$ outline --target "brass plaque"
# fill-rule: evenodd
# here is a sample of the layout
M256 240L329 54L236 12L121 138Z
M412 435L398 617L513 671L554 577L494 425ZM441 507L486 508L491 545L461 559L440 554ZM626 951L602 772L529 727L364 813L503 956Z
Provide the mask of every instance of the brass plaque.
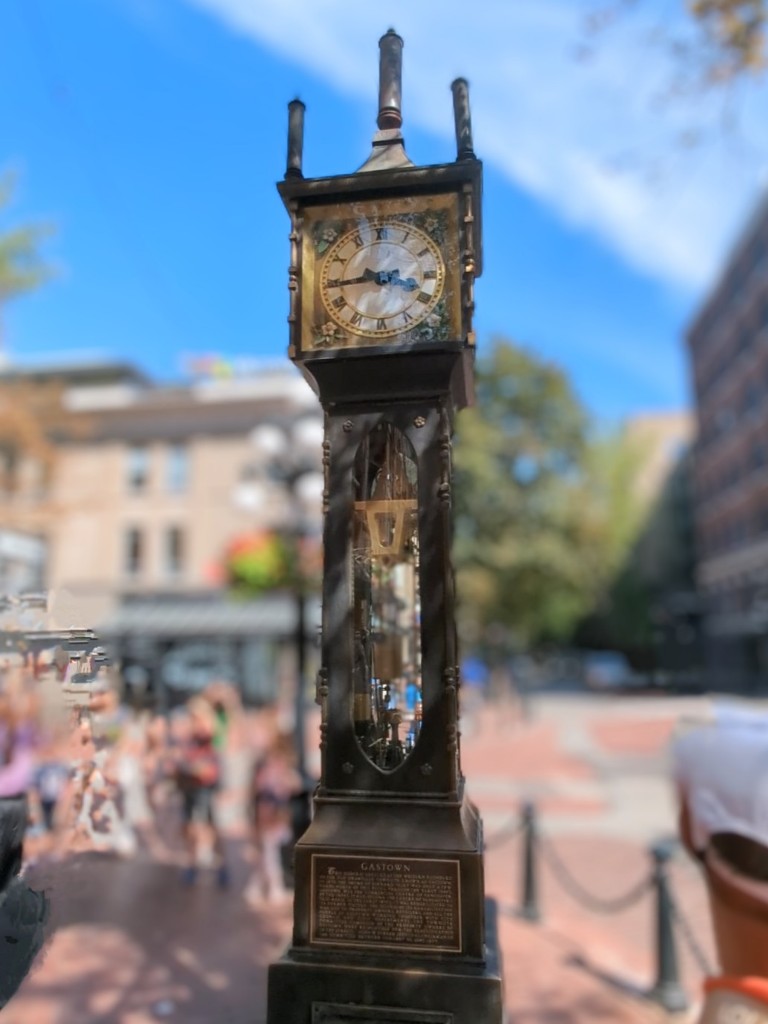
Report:
M459 860L379 856L313 854L311 866L311 901L310 942L315 945L412 951L461 953L461 910Z

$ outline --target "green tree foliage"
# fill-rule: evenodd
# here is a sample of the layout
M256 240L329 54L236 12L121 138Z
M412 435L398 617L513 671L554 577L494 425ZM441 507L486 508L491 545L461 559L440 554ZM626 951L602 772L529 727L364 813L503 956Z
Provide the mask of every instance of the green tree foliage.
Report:
M477 404L459 417L455 450L456 506L454 555L459 581L461 629L469 643L482 646L486 637L503 630L512 646L525 646L549 639L564 639L585 610L589 591L588 569L582 554L583 518L574 498L581 491L588 440L588 418L563 372L502 339L477 365Z
M648 642L648 594L643 577L643 561L632 560L632 553L649 521L654 495L644 493L637 487L638 475L646 463L650 452L648 444L620 429L613 429L593 438L588 448L583 475L579 482L577 503L582 515L583 556L589 565L590 591L584 617L578 625L577 634L588 646L630 648L641 647Z
M51 276L51 266L44 258L41 250L43 241L51 232L50 226L41 224L0 226L0 312L8 301L37 288ZM3 220L14 195L17 180L14 174L7 172L0 177L0 216Z
M586 21L587 39L585 54L589 54L595 37L627 18L629 14L647 15L656 22L649 37L669 52L677 66L673 91L710 86L722 86L763 73L768 65L766 58L766 36L768 29L768 0L686 0L684 5L689 18L671 17L650 0L607 0L601 4L599 0L591 9Z
M605 646L640 647L649 641L648 602L665 586L672 559L665 545L674 542L667 513L659 519L658 494L643 481L655 449L652 435L619 429L596 432L563 371L502 339L476 366L477 402L459 416L455 449L456 496L454 558L458 579L460 629L467 647L490 650L531 648L546 642L570 641L585 622L590 628L580 633Z
M709 45L708 76L713 82L726 81L747 73L762 72L766 66L765 44L768 13L765 0L688 0L689 9L702 28Z

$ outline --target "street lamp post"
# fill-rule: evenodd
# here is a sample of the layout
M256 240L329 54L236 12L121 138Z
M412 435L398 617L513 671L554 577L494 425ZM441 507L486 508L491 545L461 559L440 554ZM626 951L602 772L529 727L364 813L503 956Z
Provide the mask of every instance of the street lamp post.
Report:
M296 662L296 685L294 697L294 735L296 766L302 782L302 791L308 791L309 783L306 761L306 710L305 703L307 648L306 643L307 615L307 582L301 562L303 544L312 533L308 509L318 505L323 483L318 467L322 441L322 424L319 418L307 416L292 425L272 423L259 425L251 432L250 440L256 459L248 468L246 481L240 482L235 501L242 507L262 511L268 502L270 486L278 486L288 500L291 535L296 547L295 610L294 642ZM277 518L267 513L267 518L273 526ZM280 515L281 522L285 524L285 517Z

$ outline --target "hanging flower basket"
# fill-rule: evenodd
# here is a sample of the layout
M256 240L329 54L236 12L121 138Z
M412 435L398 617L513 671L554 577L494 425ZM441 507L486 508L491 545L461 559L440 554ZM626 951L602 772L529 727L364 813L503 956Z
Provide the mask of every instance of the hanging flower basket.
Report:
M277 534L264 531L258 531L235 537L226 550L224 560L227 581L234 590L251 595L258 595L272 590L293 586L296 580L296 570L294 553L291 546Z

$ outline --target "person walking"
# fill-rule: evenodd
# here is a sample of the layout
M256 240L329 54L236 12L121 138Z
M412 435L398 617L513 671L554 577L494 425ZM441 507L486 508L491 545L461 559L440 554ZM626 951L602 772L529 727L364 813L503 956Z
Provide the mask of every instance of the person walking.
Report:
M0 893L4 893L12 881L21 873L23 861L23 846L28 817L28 792L32 786L34 771L35 731L21 677L6 671L0 682Z
M295 754L290 736L278 732L263 756L253 767L250 796L252 829L257 860L257 866L246 889L245 899L256 906L263 898L272 903L284 901L290 894L285 882L283 851L292 838L290 804L291 798L300 788L301 780L295 766Z
M186 726L177 749L175 764L176 782L182 798L182 828L187 851L187 864L182 875L183 882L188 885L196 883L203 841L207 832L210 837L216 866L217 882L222 889L229 885L230 878L225 856L223 841L216 817L214 799L221 780L221 759L214 745L216 730L215 714L209 702L203 698L197 697L188 701Z

